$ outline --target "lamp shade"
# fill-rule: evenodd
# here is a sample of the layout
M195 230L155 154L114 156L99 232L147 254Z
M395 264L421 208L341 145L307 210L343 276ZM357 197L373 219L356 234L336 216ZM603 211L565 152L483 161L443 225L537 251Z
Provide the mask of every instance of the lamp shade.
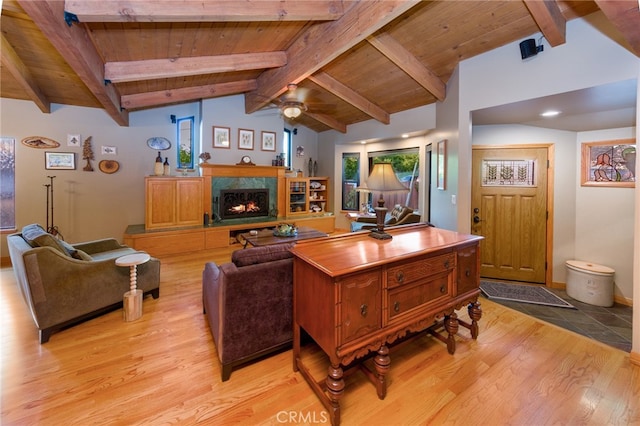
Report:
M387 162L375 163L373 169L366 182L366 187L369 191L376 192L407 192L408 190L398 179L392 167L391 163Z
M363 182L358 186L354 189L358 192L366 193L370 193L371 191L367 186L366 182L367 181Z

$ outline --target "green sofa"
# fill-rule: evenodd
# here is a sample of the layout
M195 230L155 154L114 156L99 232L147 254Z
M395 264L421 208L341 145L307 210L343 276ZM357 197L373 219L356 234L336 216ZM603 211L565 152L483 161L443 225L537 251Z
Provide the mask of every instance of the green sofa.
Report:
M7 241L14 273L19 287L39 331L40 344L48 341L52 333L122 306L123 296L130 286L130 268L116 266L115 259L126 254L136 253L136 250L120 244L114 239L105 239L70 245L48 233L39 225L33 224L23 227L22 232L9 235ZM149 261L137 267L137 287L155 298L159 298L160 261L152 257Z

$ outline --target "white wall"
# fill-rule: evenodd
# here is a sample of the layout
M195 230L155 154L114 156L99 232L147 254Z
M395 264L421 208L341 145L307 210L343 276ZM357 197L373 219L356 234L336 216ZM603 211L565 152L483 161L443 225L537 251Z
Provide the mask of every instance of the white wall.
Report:
M386 125L374 120L358 123L348 126L346 135L333 130L320 133L318 137L318 154L323 162L329 162L334 165L330 176L333 182L339 183L342 179L341 171L342 153L361 152L361 181L367 178L367 152L419 147L420 176L425 176L425 148L427 141L425 137L417 136L406 139L399 137L404 133L426 133L436 127L436 106L433 104L397 113L391 115L390 124ZM333 188L333 203L336 216L336 227L343 229L349 229L348 220L339 214L341 205L341 186L337 183ZM424 198L421 197L419 205L420 212L424 211ZM362 141L368 141L365 145L361 144ZM332 160L326 157L333 156Z
M575 259L587 261L608 266L615 270L616 293L621 294L631 303L633 292L634 208L635 201L634 188L590 187L584 187L580 185L580 165L575 175L576 181L576 210L581 213L576 216L575 227L576 231L575 248ZM581 143L620 139L635 138L636 128L626 128L578 133L575 160L576 164L580 164Z
M470 113L475 110L492 106L502 105L533 98L591 87L603 84L637 78L638 58L601 32L611 29L602 25L601 13L588 15L587 19L576 19L567 23L566 43L553 48L547 45L544 51L531 60L522 61L520 55L518 41L487 53L461 62L459 67L460 71L460 126L459 151L470 151L472 143ZM471 221L470 196L459 195L458 230L469 233ZM470 174L459 181L459 192L470 187ZM460 170L470 170L472 161L469 157L459 164ZM538 38L540 34L534 34L530 36Z
M583 132L579 133L519 125L497 125L495 126L474 126L472 137L473 145L507 145L553 143L555 151L554 188L554 227L552 279L558 283L566 283L566 260L575 259L589 261L605 265L616 270L616 294L626 298L630 303L633 292L632 278L633 270L632 256L634 219L633 220L634 203L633 190L629 188L606 188L580 187L580 179L581 143L634 137L635 128L605 130L594 132Z

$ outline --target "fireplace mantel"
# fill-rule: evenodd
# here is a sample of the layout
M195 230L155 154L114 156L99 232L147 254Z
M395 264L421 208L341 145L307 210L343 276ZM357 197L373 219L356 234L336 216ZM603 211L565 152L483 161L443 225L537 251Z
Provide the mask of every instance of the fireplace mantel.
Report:
M202 163L200 166L204 180L204 188L212 188L212 180L225 177L238 178L247 177L245 178L260 177L277 178L277 201L276 205L279 212L284 212L286 204L285 194L286 190L285 167L279 166L243 165L230 165ZM212 206L212 195L210 190L205 189L203 194L204 198L204 206Z
M285 167L277 166L245 165L229 165L217 164L201 163L200 167L202 171L202 176L219 177L275 177L285 179Z

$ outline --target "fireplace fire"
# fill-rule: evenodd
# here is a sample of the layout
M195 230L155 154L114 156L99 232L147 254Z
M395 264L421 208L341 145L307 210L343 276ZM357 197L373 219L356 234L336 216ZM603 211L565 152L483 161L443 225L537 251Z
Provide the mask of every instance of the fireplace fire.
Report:
M231 189L229 190L221 190L220 215L222 219L241 218L249 217L268 216L269 210L269 189Z

